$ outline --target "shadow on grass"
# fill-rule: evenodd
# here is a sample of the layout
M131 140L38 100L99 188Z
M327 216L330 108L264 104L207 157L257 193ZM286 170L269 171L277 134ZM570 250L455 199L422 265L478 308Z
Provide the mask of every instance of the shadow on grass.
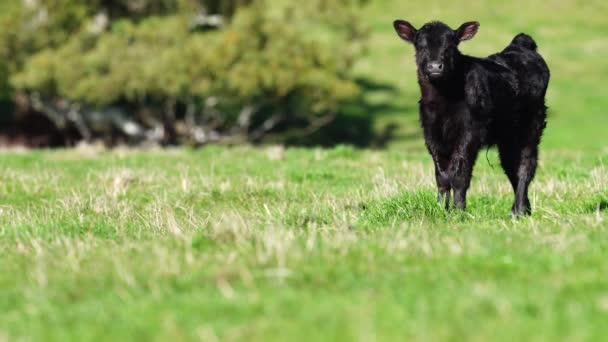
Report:
M380 229L397 226L403 223L415 221L422 221L430 223L461 223L479 220L512 220L511 211L511 200L510 196L477 195L469 198L467 210L463 211L451 209L446 211L443 206L437 203L435 189L422 189L403 193L388 198L376 200L360 205L360 211L357 223L357 228L366 230Z
M333 121L312 133L304 136L286 139L286 144L293 146L333 146L341 144L347 144L364 148L384 148L395 136L400 124L396 122L389 122L379 129L376 123L377 118L386 113L405 113L410 111L414 108L397 104L396 97L401 95L393 85L377 82L367 79L358 79L357 83L361 89L361 95L353 101L346 104ZM390 100L373 102L366 99L370 96L379 95ZM418 136L400 136L399 139L414 139Z
M596 213L606 211L608 208L608 194L604 195L596 195L593 199L586 201L584 211L587 213Z
M442 221L447 219L447 213L436 201L435 193L428 190L421 190L423 191L408 192L384 199L375 200L361 205L361 210L357 224L357 228L366 229L383 228L397 225L403 222L420 219L427 219L431 221Z
M436 194L434 189L427 188L409 192L405 192L394 196L370 201L360 205L356 228L364 230L384 229L398 226L410 222L442 223L447 224L471 223L507 221L514 220L511 214L512 194L508 193L502 194L480 194L470 195L467 199L467 211L452 210L446 210L436 202ZM581 201L579 205L573 205L573 201L547 201L540 207L533 208L532 217L519 217L518 220L536 219L544 217L543 213L546 209L562 215L594 215L608 210L608 194L597 194L587 200Z

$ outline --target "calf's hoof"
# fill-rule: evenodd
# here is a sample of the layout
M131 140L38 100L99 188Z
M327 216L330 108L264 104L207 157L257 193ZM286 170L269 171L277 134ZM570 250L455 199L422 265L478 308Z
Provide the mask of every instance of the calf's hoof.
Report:
M527 216L531 215L531 208L529 204L530 203L518 204L517 203L513 205L512 210L512 214L517 217L520 216Z
M437 201L438 205L442 206L447 210L449 209L450 203L450 196L449 192L445 193L439 193L437 197Z
M458 203L454 203L454 209L458 211L465 211L466 209L466 203L460 203L456 202Z

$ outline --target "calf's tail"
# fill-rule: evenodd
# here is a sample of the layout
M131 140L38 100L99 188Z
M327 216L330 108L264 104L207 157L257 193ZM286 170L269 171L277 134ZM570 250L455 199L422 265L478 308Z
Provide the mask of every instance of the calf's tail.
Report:
M514 38L511 43L511 45L519 46L523 48L531 50L536 51L537 47L537 45L533 38L528 35L524 33L521 33L514 37Z

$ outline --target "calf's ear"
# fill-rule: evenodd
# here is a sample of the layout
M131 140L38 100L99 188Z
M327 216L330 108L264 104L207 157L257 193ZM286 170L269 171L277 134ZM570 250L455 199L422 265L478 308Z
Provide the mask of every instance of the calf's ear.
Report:
M463 41L468 40L473 38L477 32L480 25L479 23L475 21L470 21L472 22L467 22L461 25L456 31L457 36L458 36L460 41Z
M393 24L395 30L401 39L402 39L413 44L417 30L408 22L403 20L395 20Z

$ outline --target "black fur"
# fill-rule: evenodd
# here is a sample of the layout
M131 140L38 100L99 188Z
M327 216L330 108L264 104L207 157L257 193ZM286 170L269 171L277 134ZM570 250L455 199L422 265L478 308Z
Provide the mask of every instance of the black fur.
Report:
M440 22L430 22L417 30L406 21L396 20L393 25L401 38L415 45L421 98L419 103L421 123L424 131L425 143L434 161L439 201L449 207L451 195L453 191L454 206L463 210L466 206L466 195L471 181L474 164L481 147L497 145L502 166L512 185L515 195L512 213L518 215L532 213L528 196L528 187L534 177L538 158L538 148L546 121L545 95L549 80L549 70L544 60L536 51L537 45L531 37L523 33L516 36L503 51L485 58L477 58L461 54L457 48L460 41L471 39L480 25L476 22L467 22L455 30Z

